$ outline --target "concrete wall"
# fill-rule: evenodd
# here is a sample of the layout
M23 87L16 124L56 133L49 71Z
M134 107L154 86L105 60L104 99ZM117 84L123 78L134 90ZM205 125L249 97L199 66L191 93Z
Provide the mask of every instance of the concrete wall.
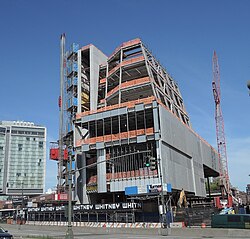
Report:
M98 193L103 193L107 192L106 172L106 150L104 149L98 149L97 152L97 185Z
M171 183L173 188L177 189L181 189L183 188L187 191L195 192L194 184L193 171L193 169L191 161L193 160L171 148L163 141L161 141L161 159L162 165L163 179L164 183Z
M190 129L186 126L171 113L159 104L160 131L161 153L162 161L163 177L164 183L171 183L174 189L183 189L186 191L194 192L196 196L205 196L205 185L203 165L207 166L217 173L219 171L218 164L218 156L209 144L208 144L200 138Z
M107 62L107 56L103 54L100 50L93 45L91 45L90 48L90 110L97 110L98 94L99 76L99 65Z

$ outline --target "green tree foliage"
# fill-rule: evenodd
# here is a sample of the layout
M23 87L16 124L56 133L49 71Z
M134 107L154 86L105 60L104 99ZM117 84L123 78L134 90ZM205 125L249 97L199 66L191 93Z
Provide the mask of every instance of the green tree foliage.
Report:
M220 182L219 178L214 178L212 183L211 181L210 184L210 190L211 194L213 192L220 192ZM208 184L206 181L206 190L208 193Z

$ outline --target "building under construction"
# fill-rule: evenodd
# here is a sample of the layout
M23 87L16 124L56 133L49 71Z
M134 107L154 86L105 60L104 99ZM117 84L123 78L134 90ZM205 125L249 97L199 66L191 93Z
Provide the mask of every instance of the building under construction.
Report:
M132 195L138 197L152 194L155 190L162 193L163 197L170 191L176 195L183 189L186 193L195 197L206 197L206 191L205 184L206 178L219 176L219 157L215 149L193 131L178 85L140 39L135 39L122 44L108 57L92 44L80 48L77 44L73 44L68 52L64 53L64 46L62 51L64 79L61 90L60 107L63 112L62 129L65 140L61 140L61 154L52 156L53 160L59 158L59 169L60 187L67 186L67 176L64 171L74 171L74 176L73 188L75 200L82 204L88 204L124 202ZM65 147L70 156L71 163L67 163L67 158L62 151Z

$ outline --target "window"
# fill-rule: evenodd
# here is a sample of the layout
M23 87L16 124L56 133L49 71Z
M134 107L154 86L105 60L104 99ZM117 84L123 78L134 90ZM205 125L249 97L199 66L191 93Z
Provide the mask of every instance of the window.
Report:
M116 134L119 133L119 129L118 116L115 116L111 118L112 130L112 134Z
M90 139L92 137L96 137L96 128L95 121L91 121L90 123L89 121L89 129Z
M105 118L104 121L104 130L105 130L104 134L106 135L110 135L111 133L111 119L109 118Z
M140 112L136 112L137 123L136 121L137 125L137 130L140 129L145 129L144 113L144 111L138 111Z
M135 130L136 128L136 127L135 112L130 112L128 113L129 127L130 132L131 130Z
M151 109L146 109L145 112L145 118L146 124L146 128L152 128L153 126L153 110Z
M5 129L4 128L0 128L0 133L5 133Z
M23 145L22 144L18 144L18 151L22 151L22 147Z
M39 148L43 148L43 142L41 140L39 143Z
M103 136L103 119L99 120L97 122L97 136Z
M30 138L28 137L25 138L27 139L25 140L30 141Z
M127 115L121 115L120 118L120 132L127 132Z
M0 146L0 151L3 151L3 146Z

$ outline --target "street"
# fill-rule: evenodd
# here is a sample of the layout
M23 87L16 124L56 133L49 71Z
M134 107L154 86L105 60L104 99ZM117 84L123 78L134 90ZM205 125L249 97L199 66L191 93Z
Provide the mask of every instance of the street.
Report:
M230 229L231 236L228 236L228 229L214 229L210 228L204 229L199 228L195 229L190 229L184 228L180 230L171 229L171 232L168 236L165 229L164 233L166 236L161 235L163 230L159 229L131 229L121 228L117 229L113 228L97 228L77 227L73 227L74 234L74 238L77 239L83 238L88 239L140 239L152 239L153 236L156 239L160 238L179 239L194 239L211 238L218 239L233 238L235 239L250 238L250 230L245 229L245 230ZM60 238L64 238L66 233L67 227L50 226L39 226L8 224L1 224L1 228L2 227L7 230L16 238L34 238L43 237Z

